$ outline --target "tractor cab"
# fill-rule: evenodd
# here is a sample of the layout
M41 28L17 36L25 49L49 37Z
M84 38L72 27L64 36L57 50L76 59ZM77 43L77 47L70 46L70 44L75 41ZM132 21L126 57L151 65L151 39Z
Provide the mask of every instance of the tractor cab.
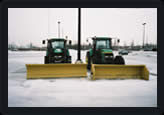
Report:
M51 39L47 39L47 48L59 49L57 48L61 49L65 48L66 44L66 40L62 38L63 39L53 38ZM45 40L44 39L42 43L45 44Z
M111 38L103 37L94 37L93 39L92 37L93 43L93 50L92 48L93 52L93 56L91 57L93 57L93 61L96 63L112 63L113 61L113 55L111 43Z
M45 59L45 63L71 63L71 57L67 48L66 47L66 42L68 41L62 38L58 39L60 38L50 38L52 39L48 39L47 42L47 49ZM45 40L43 40L43 44L45 44Z
M48 46L46 46L54 49L61 49L65 48L66 42L66 40L64 39L51 39L49 40L48 41Z
M112 38L108 37L92 37L93 43L92 48L87 52L86 57L86 63L88 63L88 69L90 69L92 63L93 64L125 64L124 60L122 56L116 56L115 58L112 50Z
M111 38L101 37L94 37L93 39L92 37L94 49L111 49L112 48L111 43Z

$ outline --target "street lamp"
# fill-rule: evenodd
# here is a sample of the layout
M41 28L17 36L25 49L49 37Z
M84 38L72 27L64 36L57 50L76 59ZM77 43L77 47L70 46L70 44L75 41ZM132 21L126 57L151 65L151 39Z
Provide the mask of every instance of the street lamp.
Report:
M146 23L141 24L143 25L143 48L144 50L144 45L145 33L145 27Z
M60 21L58 21L58 38L60 38Z

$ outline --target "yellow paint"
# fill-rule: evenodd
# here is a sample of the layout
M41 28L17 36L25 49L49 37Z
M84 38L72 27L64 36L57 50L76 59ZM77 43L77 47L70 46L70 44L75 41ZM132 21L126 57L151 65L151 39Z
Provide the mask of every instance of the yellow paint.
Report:
M97 64L92 64L92 69L91 69L93 74L92 77L93 81L95 79L118 79L116 78L121 79L140 79L149 80L149 72L146 67L145 65L113 65Z
M64 78L71 77L87 77L87 64L26 64L27 74L27 79L31 79L35 78L33 79L42 78L57 78L66 77Z
M88 62L88 58L87 56L85 61L86 61L87 64Z

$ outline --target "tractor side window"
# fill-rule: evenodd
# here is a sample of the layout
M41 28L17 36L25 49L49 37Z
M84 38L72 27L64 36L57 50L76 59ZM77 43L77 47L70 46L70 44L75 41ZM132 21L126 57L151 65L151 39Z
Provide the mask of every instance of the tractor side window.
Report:
M56 49L57 48L64 48L64 42L62 41L56 41L52 42L52 47Z
M107 40L97 40L96 49L98 49L109 48L109 41Z
M109 40L106 40L106 45L107 47L105 48L110 48L110 45Z

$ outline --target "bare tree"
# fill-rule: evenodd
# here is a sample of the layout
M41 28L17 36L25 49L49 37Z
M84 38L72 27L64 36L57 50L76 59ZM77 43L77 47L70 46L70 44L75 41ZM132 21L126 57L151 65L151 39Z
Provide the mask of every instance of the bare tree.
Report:
M134 46L134 40L132 40L131 45L132 50Z

